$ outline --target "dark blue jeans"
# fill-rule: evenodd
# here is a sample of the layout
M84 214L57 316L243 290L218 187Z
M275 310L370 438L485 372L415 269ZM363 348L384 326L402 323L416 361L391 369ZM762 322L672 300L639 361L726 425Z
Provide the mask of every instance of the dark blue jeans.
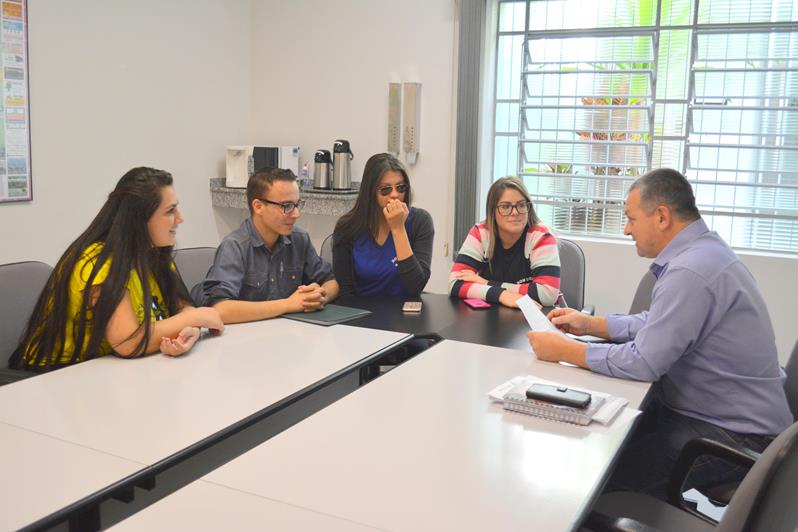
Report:
M628 444L623 451L615 471L609 481L605 491L631 491L648 494L663 500L667 499L667 486L672 469L684 445L693 438L706 437L733 446L742 446L761 453L773 439L769 435L741 434L727 430L713 424L682 415L666 407L655 399L644 412L636 430ZM694 488L700 489L718 484L742 479L748 470L714 457L702 457L695 462L684 489Z

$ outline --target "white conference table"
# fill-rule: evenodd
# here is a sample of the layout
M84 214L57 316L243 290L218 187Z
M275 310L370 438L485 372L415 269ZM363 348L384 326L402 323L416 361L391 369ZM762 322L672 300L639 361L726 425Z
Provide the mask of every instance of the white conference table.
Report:
M612 379L583 370L537 361L530 353L445 340L399 367L193 483L208 482L269 500L384 530L566 530L575 528L603 483L633 424L636 411L650 384ZM529 374L575 387L619 395L629 400L629 407L608 428L580 427L509 412L486 397L489 390L514 376ZM144 529L157 522L191 529L201 520L172 506L179 491L120 523L127 529ZM236 528L256 528L260 525L231 507L218 504L204 510L203 520L210 514ZM303 529L298 521L282 528ZM179 495L184 505L191 494Z
M234 489L199 480L168 496L168 504L162 505L157 503L132 517L110 528L115 531L136 530L146 530L150 531L167 530L215 531L232 529L237 531L248 530L348 532L366 532L380 530L344 519L270 500ZM235 516L234 523L229 519L230 514ZM225 508L221 513L218 508Z
M222 336L202 339L188 355L176 358L157 355L128 360L108 356L0 387L0 422L140 464L139 469L162 461L277 403L314 389L335 376L345 373L371 357L407 340L407 334L338 325L323 327L285 319L265 321L228 326ZM93 468L82 471L87 476L100 475L92 485L110 484L108 475ZM5 474L1 489L10 489L16 481ZM26 459L26 468L39 469L37 458ZM50 490L44 482L37 491Z
M0 468L4 481L0 482L0 499L3 509L0 513L0 530L16 530L63 508L90 493L100 490L113 483L134 473L142 468L141 464L6 424L0 422L0 439L2 451L0 455Z

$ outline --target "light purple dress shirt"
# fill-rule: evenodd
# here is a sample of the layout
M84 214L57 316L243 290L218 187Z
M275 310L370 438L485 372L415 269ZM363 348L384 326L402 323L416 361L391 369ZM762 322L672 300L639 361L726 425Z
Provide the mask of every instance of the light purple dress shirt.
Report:
M657 256L650 268L657 279L653 289L650 310L633 315L611 314L607 317L609 335L614 344L590 344L586 356L587 364L593 371L615 377L651 382L660 380L661 398L666 406L682 414L743 434L778 434L793 422L783 387L784 374L778 363L774 332L764 300L751 274L725 242L700 219L680 232Z

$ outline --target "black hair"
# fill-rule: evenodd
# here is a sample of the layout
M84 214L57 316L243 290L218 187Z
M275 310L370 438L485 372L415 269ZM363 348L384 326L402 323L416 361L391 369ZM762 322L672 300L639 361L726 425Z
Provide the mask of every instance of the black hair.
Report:
M339 219L335 228L336 239L334 243L335 247L349 243L364 234L375 236L379 228L380 219L383 215L376 198L380 181L385 172L392 171L400 173L407 188L404 194L404 201L410 208L412 200L411 186L407 171L402 163L393 155L386 153L380 153L369 158L365 165L357 199L353 208Z
M248 206L251 215L253 212L252 200L264 198L268 193L274 181L284 181L295 182L297 177L290 169L268 168L257 172L249 178L246 191Z
M646 211L650 213L659 205L667 205L677 217L685 221L695 221L701 217L695 202L695 198L692 187L685 177L678 171L668 168L663 168L650 171L639 178L630 186L629 192L640 189L641 204Z
M172 247L154 247L149 234L147 223L162 201L162 188L172 185L173 179L168 172L139 166L130 170L121 178L100 211L87 228L67 249L57 263L36 303L21 342L9 359L9 367L45 371L64 365L61 361L65 353L65 337L71 333L74 347L69 364L98 356L110 318L123 298L130 276L135 272L142 281L144 320L130 338L143 329L143 335L133 352L134 356L143 354L149 341L153 301L148 279L152 276L160 288L170 315L175 315L190 298L185 285L173 265ZM94 258L85 262L84 269L92 268L90 272L81 272L81 276L87 279L79 312L73 319L74 328L68 331L69 283L78 262L83 258L87 248L96 243L102 244L102 248ZM91 292L94 279L110 259L110 265L97 300L92 304Z

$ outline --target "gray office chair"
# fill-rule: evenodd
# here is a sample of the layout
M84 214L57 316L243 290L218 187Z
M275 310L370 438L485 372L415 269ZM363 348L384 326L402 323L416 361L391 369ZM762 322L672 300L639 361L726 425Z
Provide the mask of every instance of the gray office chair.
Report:
M586 306L584 303L585 281L585 259L583 251L575 242L562 238L558 238L558 248L561 266L561 291L569 307L577 309L589 314L593 314L595 310L592 305Z
M333 259L333 254L332 250L333 244L333 235L331 234L326 237L322 243L319 254L321 258L330 263L332 263Z
M798 420L798 341L796 341L787 364L785 368L786 376L784 387L787 397L788 403L792 412L794 419Z
M641 494L622 492L607 493L599 498L584 527L595 532L614 531L676 531L683 532L717 530L721 532L768 532L795 531L798 527L798 506L795 502L795 486L798 481L798 423L791 426L775 439L758 458L711 440L701 438L688 442L679 457L668 486L670 504ZM681 495L689 469L697 458L709 454L722 457L737 464L751 467L730 502L721 520L717 523L699 513L683 500Z
M216 248L210 247L194 247L175 250L174 255L174 261L181 276L189 292L198 283L204 280L214 260Z
M18 344L37 301L52 271L50 266L41 262L30 261L0 265L0 385L10 383L31 376L30 372L8 369L8 359Z
M786 378L784 384L784 388L788 403L794 420L798 420L798 343L797 341L785 368ZM737 489L739 489L739 482L725 482L700 490L715 506L727 506L732 498Z
M651 302L653 287L656 281L656 278L649 270L641 279L634 296L629 312L629 314L636 314L649 309Z

